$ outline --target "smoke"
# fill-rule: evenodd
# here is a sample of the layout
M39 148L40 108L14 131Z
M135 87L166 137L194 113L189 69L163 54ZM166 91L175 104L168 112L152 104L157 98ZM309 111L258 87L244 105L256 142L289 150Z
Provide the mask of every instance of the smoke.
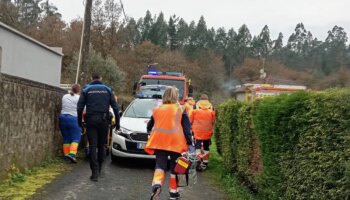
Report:
M222 88L227 91L230 92L235 89L241 87L241 83L240 81L236 79L231 79L233 80L229 80L222 83Z

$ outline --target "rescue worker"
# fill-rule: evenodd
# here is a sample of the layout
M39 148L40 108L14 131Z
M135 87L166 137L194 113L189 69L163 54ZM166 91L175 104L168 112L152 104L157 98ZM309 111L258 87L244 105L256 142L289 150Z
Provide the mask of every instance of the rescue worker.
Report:
M102 79L101 75L97 73L92 73L92 82L88 85L84 87L79 100L77 109L78 113L78 120L79 126L82 126L82 115L85 105L86 107L86 127L87 135L89 143L89 155L90 167L92 171L92 174L90 178L93 181L98 181L98 176L101 175L103 176L103 164L105 157L105 152L104 147L107 142L107 138L109 122L110 119L109 108L111 106L115 114L116 122L116 128L119 129L120 127L119 123L120 121L119 113L119 109L112 89L108 86L102 83ZM96 149L99 151L97 156Z
M79 98L79 96L81 89L80 85L74 84L68 94L64 95L62 98L62 108L61 113L59 117L59 124L60 128L63 138L63 149L64 155L66 160L69 160L74 163L77 163L76 156L81 136L81 128L77 125L78 120L77 115L77 105Z
M145 150L148 154L156 154L156 165L152 185L152 193L151 200L159 199L159 195L164 181L168 158L170 156L170 172L169 189L170 199L179 199L178 187L176 178L176 174L174 170L176 164L176 160L185 152L189 149L194 152L194 148L192 145L191 127L188 115L181 107L178 102L179 95L177 90L174 86L169 88L167 88L163 96L163 104L159 107L155 109L151 118L147 125L147 130L148 132L152 131L146 145Z
M212 105L209 101L207 95L203 94L200 101L197 104L197 109L192 112L191 119L192 130L194 134L195 142L196 155L202 161L198 167L198 169L202 170L206 169L209 161L209 148L211 139L213 132L213 128L215 120L215 113L212 109ZM203 152L201 151L203 146Z
M193 110L194 110L196 103L194 99L192 98L194 97L188 97L185 102L184 106L186 110L186 113L187 111L189 118L191 115Z

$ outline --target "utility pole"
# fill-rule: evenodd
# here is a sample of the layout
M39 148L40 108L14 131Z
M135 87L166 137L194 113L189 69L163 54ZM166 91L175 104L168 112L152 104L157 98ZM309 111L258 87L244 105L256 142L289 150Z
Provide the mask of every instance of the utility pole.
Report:
M79 84L84 85L88 83L88 71L89 67L88 64L90 41L91 23L91 19L92 1L94 0L86 0L85 3L85 10L83 26L83 33L81 42L80 53L79 57L77 73L76 81L77 83L79 78L78 75L80 75L80 79ZM79 68L81 68L81 70L79 73Z

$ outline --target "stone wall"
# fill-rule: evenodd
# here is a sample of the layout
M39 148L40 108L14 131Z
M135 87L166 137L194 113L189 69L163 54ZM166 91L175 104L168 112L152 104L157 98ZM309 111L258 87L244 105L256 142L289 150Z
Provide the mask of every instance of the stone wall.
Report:
M0 178L6 178L10 167L14 165L18 168L22 170L40 165L44 161L50 157L58 155L61 150L62 139L59 131L58 120L61 104L61 98L64 94L64 90L58 88L12 76L0 74Z

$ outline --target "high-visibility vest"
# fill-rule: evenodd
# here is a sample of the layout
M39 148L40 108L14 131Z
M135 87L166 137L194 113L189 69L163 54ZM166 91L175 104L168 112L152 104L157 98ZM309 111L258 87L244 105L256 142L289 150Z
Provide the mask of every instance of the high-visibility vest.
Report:
M184 104L184 107L190 119L190 117L193 111L193 106L187 102Z
M145 150L148 154L154 154L154 150L164 150L173 152L182 153L188 150L188 147L181 123L182 117L183 112L179 104L164 104L154 110L153 114L154 122L154 126L149 139L148 140L146 145Z
M213 132L213 128L215 120L215 112L207 108L200 108L193 111L191 117L192 130L194 134L194 138L200 140L207 140L211 138Z

